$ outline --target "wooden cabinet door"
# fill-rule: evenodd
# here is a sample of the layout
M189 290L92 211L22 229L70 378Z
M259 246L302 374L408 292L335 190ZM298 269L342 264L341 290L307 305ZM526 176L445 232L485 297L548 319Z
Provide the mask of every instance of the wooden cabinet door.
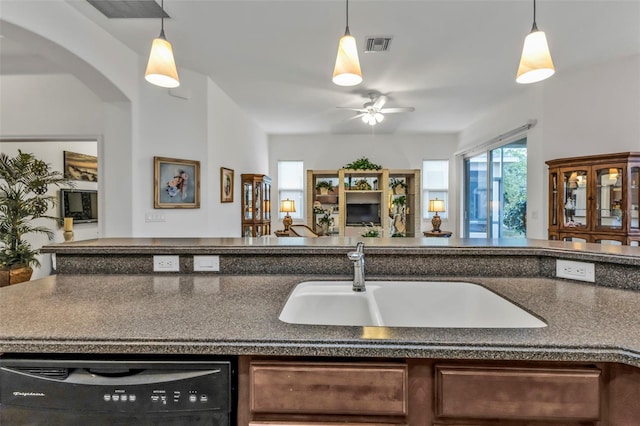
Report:
M374 416L378 415L395 416L406 416L408 402L407 385L407 366L403 364L381 363L289 363L253 362L250 368L250 409L252 413L269 413L359 415Z
M601 372L597 369L565 369L455 366L436 365L436 415L440 417L468 419L547 420L560 421L565 420L598 420L600 416L600 390Z

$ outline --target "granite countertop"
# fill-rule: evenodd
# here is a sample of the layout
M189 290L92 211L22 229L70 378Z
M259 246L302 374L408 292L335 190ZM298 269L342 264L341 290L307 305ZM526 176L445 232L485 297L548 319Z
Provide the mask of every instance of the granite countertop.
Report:
M278 320L278 315L291 289L299 282L312 279L348 279L348 277L326 277L286 275L249 276L173 275L151 275L67 275L53 276L0 289L0 352L75 353L215 354L374 357L414 357L459 359L552 360L624 363L640 367L640 292L621 290L545 278L523 278L455 277L454 281L467 281L482 284L541 317L549 324L545 329L454 329L320 326L287 324ZM391 277L366 277L371 280Z
M325 254L344 253L361 241L365 241L367 253L375 254L452 253L471 256L475 254L490 255L498 254L521 255L532 255L552 257L561 256L568 259L595 261L634 266L640 266L640 247L573 242L527 239L506 239L502 240L443 238L377 238L343 237L301 238L294 237L282 238L270 236L258 238L104 238L47 245L42 248L42 253L53 253L63 255L141 255L164 254L256 254L264 255L275 254Z

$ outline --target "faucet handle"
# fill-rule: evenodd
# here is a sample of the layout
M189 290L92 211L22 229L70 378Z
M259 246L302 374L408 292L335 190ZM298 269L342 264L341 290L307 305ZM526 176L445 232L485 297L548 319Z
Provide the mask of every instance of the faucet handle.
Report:
M358 242L356 246L356 252L363 253L364 249L364 242Z

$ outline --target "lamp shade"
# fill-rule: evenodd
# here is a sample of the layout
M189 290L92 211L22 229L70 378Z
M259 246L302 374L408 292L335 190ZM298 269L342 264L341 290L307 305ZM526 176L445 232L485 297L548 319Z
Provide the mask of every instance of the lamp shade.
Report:
M280 203L280 212L284 212L288 213L292 212L296 212L294 200L287 199L285 200L281 200Z
M445 205L444 200L440 200L436 198L435 200L429 200L429 204L428 211L431 212L445 212Z
M345 35L340 38L339 43L337 56L332 79L333 83L340 86L353 86L361 83L363 79L358 56L356 41L354 37L347 32Z
M161 87L170 88L174 88L180 85L172 48L171 43L166 40L161 33L161 36L153 40L152 46L145 74L145 79L150 83Z
M529 33L525 39L520 62L516 78L516 83L526 84L541 81L553 75L555 70L548 46L545 33L535 28Z

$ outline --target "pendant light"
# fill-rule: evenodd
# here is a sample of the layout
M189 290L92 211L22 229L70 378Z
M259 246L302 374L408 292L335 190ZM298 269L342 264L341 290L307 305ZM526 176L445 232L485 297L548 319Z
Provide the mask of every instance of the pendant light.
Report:
M516 78L516 83L526 84L541 81L553 75L555 71L544 31L538 30L536 22L536 2L533 0L533 24L531 32L527 35L525 39L521 58Z
M362 74L359 62L356 41L354 37L350 35L348 20L348 0L346 0L346 28L344 36L340 37L337 56L332 80L336 85L343 86L353 86L362 82Z
M178 76L171 43L167 41L164 32L164 13L163 0L161 0L161 31L159 37L153 40L145 75L145 79L150 83L161 87L170 88L178 87L180 84Z

